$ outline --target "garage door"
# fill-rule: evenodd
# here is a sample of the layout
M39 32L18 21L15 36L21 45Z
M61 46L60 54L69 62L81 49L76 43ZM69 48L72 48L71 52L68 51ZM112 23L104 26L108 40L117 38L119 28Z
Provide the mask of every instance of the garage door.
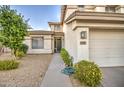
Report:
M98 64L98 65L103 66L124 66L124 30L114 30L116 31L112 30L90 30L90 42L89 40L90 44L89 42L90 46L90 60L92 60Z

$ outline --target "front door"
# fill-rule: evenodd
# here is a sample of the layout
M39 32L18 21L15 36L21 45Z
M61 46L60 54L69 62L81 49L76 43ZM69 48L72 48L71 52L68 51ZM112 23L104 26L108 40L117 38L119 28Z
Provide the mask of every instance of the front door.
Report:
M54 42L54 49L55 53L60 52L62 46L61 42L62 44L61 39L61 37L55 37Z

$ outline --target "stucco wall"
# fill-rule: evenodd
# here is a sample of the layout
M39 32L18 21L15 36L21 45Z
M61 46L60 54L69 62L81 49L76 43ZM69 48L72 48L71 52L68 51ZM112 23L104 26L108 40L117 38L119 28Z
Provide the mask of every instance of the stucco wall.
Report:
M77 37L77 57L76 62L80 61L81 60L89 60L89 28L85 27L79 27L75 30ZM82 37L80 36L82 31L86 33L86 38L84 39L80 38ZM87 44L81 44L81 42L85 42Z
M72 30L72 26L71 25L73 24L65 24L63 25L63 29L65 36L64 35L65 44L65 48L74 59L74 64L77 60L77 37L76 32Z
M124 28L124 24L120 22L114 22L110 21L106 22L102 21L98 22L100 21L82 21L80 20L74 23L76 24L73 25L73 29L74 29L78 26L91 27L95 28L93 27L101 28L106 28L119 29L123 29Z
M109 29L107 28L112 29L124 29L124 24L121 22L115 22L117 23L108 21L107 22L103 21L89 21L77 20L79 21L74 21L67 24L64 24L63 28L64 26L64 29L63 30L65 34L65 47L69 53L70 55L74 57L74 63L76 63L81 60L89 60L89 44L90 46L89 41L89 29L92 28L98 28ZM80 34L82 31L86 31L87 33L87 37L86 39L82 39L80 38ZM83 45L80 44L80 42L84 41L87 43Z
M96 12L105 12L105 6L96 6L95 9Z
M25 37L25 39L24 43L28 45L29 46L28 53L29 54L34 54L47 53L52 53L52 44L51 46L52 42L52 38L51 35L32 35L28 37ZM32 49L32 42L31 37L40 37L38 36L44 37L44 48L42 49Z
M65 15L65 19L70 16L73 12L77 10L77 5L68 5L67 8Z
M10 53L11 51L11 49L7 47L4 47L4 52L6 53Z
M64 28L65 38L65 47L67 51L68 51L71 56L73 56L74 60L74 63L80 62L79 61L84 59L87 60L89 59L89 29L86 27L81 27L77 28L74 30L72 29L74 24L76 23L74 22L69 24L64 24ZM86 39L82 39L80 38L80 34L82 31L86 31L86 36L87 34L86 38L87 37ZM80 42L86 42L86 44L85 45L81 45Z

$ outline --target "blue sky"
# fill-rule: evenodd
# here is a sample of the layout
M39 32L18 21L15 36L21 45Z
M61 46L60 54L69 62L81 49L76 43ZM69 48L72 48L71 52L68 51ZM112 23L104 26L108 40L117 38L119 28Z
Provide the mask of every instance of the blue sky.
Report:
M34 29L49 30L48 22L53 21L58 22L56 21L60 21L60 16L61 6L55 5L13 5L12 4L11 9L16 9L18 13L20 13L25 16L23 17L26 19L30 18L28 19L30 19L28 23L28 24L32 26L33 30Z

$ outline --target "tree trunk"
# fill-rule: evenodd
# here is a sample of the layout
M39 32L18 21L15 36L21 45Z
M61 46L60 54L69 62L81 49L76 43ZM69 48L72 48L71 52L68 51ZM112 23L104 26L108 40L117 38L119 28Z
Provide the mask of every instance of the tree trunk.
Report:
M14 57L15 60L16 58L16 50L15 49L11 49L11 53Z

